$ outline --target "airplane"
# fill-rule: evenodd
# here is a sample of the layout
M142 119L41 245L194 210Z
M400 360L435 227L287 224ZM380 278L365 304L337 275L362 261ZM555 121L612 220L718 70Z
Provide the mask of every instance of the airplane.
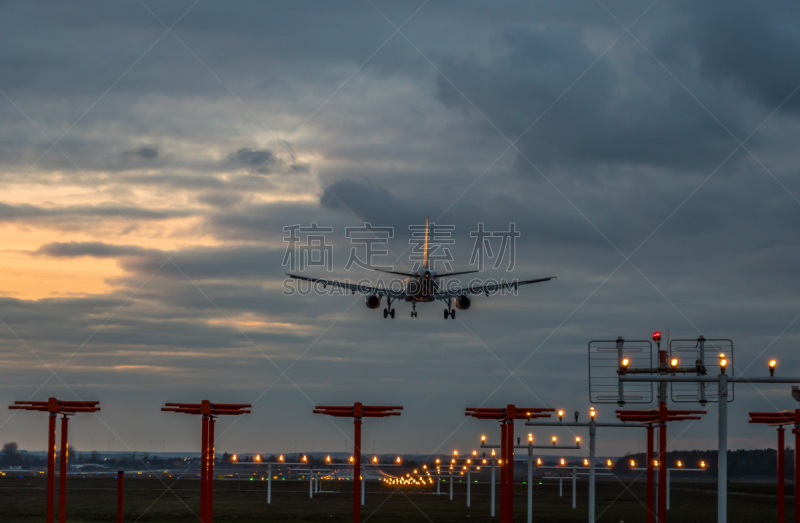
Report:
M472 305L469 295L486 294L520 286L557 279L557 276L519 281L472 284L464 288L449 289L440 291L438 279L448 277L479 272L475 270L445 273L437 273L429 267L429 220L426 216L425 240L422 266L415 272L405 272L380 270L380 272L406 276L403 290L396 290L304 276L286 273L291 278L322 284L324 288L329 285L350 290L353 294L360 292L367 295L366 306L370 309L378 309L384 296L387 300L387 306L383 312L384 318L395 318L395 310L392 306L392 302L398 300L410 302L412 305L411 318L417 317L416 304L421 303L433 302L437 300L446 301L447 307L444 311L444 319L455 319L457 313L452 307L454 301L457 309L466 310Z

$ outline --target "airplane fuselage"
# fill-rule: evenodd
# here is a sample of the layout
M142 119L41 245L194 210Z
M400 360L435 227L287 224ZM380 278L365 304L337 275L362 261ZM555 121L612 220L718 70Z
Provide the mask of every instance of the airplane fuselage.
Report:
M435 278L435 271L421 266L416 273L416 277L405 279L406 293L405 301L410 302L432 302L439 286Z

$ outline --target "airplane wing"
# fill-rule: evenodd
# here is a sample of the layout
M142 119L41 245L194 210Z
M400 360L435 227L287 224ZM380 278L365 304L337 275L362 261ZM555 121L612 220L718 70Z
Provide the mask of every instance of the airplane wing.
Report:
M492 282L480 284L473 284L463 288L453 289L435 294L434 298L438 300L444 300L454 298L463 295L472 294L491 293L512 288L516 289L518 286L553 280L558 278L554 276L552 277L542 278L530 280L499 282Z
M365 294L370 294L380 296L387 296L393 299L403 299L407 296L405 292L395 291L389 289L357 284L335 280L328 280L312 277L308 277L286 273L286 275L292 278L320 284L325 287L329 285L333 287L343 288L349 290L354 294L358 292Z

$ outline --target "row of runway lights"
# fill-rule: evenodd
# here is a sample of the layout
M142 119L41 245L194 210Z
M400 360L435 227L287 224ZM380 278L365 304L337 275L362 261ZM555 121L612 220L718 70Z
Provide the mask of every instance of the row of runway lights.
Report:
M414 477L408 472L405 477L397 477L383 478L383 482L389 485L406 486L422 486L435 483L427 470L427 465L422 465L426 475L420 474L417 469L413 471ZM569 469L565 459L561 457L559 466ZM461 467L459 475L463 476L468 469L467 465ZM678 460L676 463L678 470L684 467L683 461ZM637 464L634 459L629 462L631 469L635 469ZM613 462L607 459L606 464L609 469L613 468ZM583 467L589 467L589 459L583 459ZM700 461L700 467L704 470L707 466L705 461ZM654 460L654 468L659 468L659 460ZM441 469L437 463L437 475L441 475ZM541 466L542 462L541 458L537 458L537 465ZM449 470L454 470L454 465L450 464ZM476 471L480 471L480 466L476 466ZM498 460L498 465L501 465L500 460ZM487 462L484 458L483 463Z
M434 483L425 463L422 467L428 477L423 477L417 470L413 470L415 477L407 473L405 477L393 478L384 478L383 482L394 485L408 485L415 486ZM459 475L463 475L476 463L475 470L480 471L482 465L492 465L485 457L479 459L477 450L472 450L472 457L465 460L465 465L460 466ZM459 451L454 449L448 472L456 470ZM437 475L442 475L441 461L438 457L435 461ZM565 458L560 458L558 463L562 467L569 468ZM535 439L533 433L528 433L528 441L531 445ZM679 470L684 467L683 461L679 460L675 464ZM606 465L610 470L614 465L613 460L607 460ZM635 469L637 464L634 459L629 461L631 469ZM554 446L558 443L558 439L555 435L550 438ZM597 414L593 407L589 413L593 420ZM708 466L705 461L700 461L699 465L702 470ZM559 409L558 414L559 420L563 419L564 411ZM538 467L543 465L542 458L537 458L536 463ZM583 459L583 467L589 467L589 459ZM653 460L654 468L659 468L659 460ZM496 451L492 448L490 460L496 456ZM503 466L503 461L499 459L495 461L498 466ZM770 368L774 369L775 363L774 359L770 363ZM486 436L482 435L481 440L482 444L486 442ZM575 437L576 444L580 444L580 436ZM396 461L400 462L399 456Z
M261 454L254 457L254 462L257 463L262 462ZM372 464L379 465L378 457L376 456L372 458ZM308 463L308 457L304 454L300 460L304 463ZM279 464L285 461L283 454L278 457L278 464ZM333 464L330 456L328 456L324 459L327 464ZM231 459L235 462L238 462L238 457L234 454ZM395 461L396 464L401 464L401 458L398 456ZM354 463L354 457L350 455L349 460L350 463Z
M427 469L427 465L423 463L422 467L427 477L422 477L417 470L413 470L414 476L409 473L404 476L383 478L383 482L392 485L400 485L417 486L434 483ZM466 459L465 464L459 469L459 475L463 475L473 464L473 459L476 465L476 471L480 471L480 464L486 465L490 462L485 458L478 458L478 450L472 450L472 458ZM450 461L448 472L456 470L459 451L454 449L453 457ZM438 457L435 461L437 475L441 475L441 461ZM777 360L770 360L769 365L772 374L777 364ZM565 458L560 458L559 465L563 467L568 467ZM554 435L550 438L555 447L558 442L558 437ZM534 435L529 433L527 439L531 445L534 441ZM683 462L679 460L675 463L678 469L685 467ZM378 457L374 456L371 461L374 466L379 464ZM609 469L614 467L612 460L607 460L606 465ZM593 420L596 415L595 409L591 407L590 416ZM256 455L253 461L257 463L262 461L261 455ZM708 466L705 461L700 461L699 467L704 469ZM563 419L564 410L558 410L559 421ZM630 460L629 464L632 469L636 467L636 460ZM728 364L723 354L721 364L723 368ZM537 458L536 462L537 466L543 466L542 458ZM589 459L583 459L583 467L589 467ZM309 458L304 454L300 460L306 464ZM331 456L326 456L325 463L332 464ZM671 364L674 368L678 363L677 359L672 359ZM576 445L580 444L581 436L575 436ZM284 455L279 455L278 463L284 462ZM655 468L659 468L659 461L655 459L653 464ZM503 466L503 461L499 459L495 461L498 466ZM396 457L395 464L401 464L401 457ZM491 449L491 458L496 457L496 451ZM486 442L486 436L482 435L481 440L482 444ZM237 455L232 455L232 461L237 462ZM354 463L354 456L349 456L349 462ZM623 365L627 366L627 358L623 360Z

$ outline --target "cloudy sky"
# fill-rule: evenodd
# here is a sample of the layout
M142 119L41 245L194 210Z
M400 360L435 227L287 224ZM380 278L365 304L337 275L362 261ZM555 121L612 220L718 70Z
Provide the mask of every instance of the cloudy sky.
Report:
M279 3L135 2L124 4L5 3L0 10L0 404L51 397L101 400L100 416L80 416L70 427L77 449L149 450L186 451L199 449L199 421L158 411L165 401L253 402L253 414L236 421L221 420L218 449L235 452L345 451L350 425L311 414L314 404L362 403L405 405L403 417L367 423L363 437L368 451L429 453L474 448L481 433L500 436L490 423L464 419L464 407L518 405L589 411L587 344L592 339L646 339L656 329L676 338L732 338L737 372L765 376L768 356L780 359L779 374L798 374L800 218L797 142L800 137L800 7L784 2L597 1L483 2L369 0L331 3ZM438 224L454 226L453 269L467 271L477 223L502 231L513 222L519 231L514 272L488 267L483 276L529 278L557 275L559 280L523 288L516 297L476 297L471 308L444 322L441 304L422 305L412 320L408 304L397 304L394 321L364 307L364 297L284 295L285 226L331 226L332 272L313 266L306 273L326 277L375 278L377 274L357 268L344 272L350 247L344 228L369 224L395 227L388 258L399 271L409 269L409 226L422 224L427 214ZM773 446L773 433L747 424L747 411L794 408L787 387L740 387L731 410L731 449ZM0 439L39 451L45 447L45 417L0 410ZM711 406L704 422L675 424L673 449L716 447L716 407ZM617 434L599 441L599 453L619 454L642 447L642 434ZM615 405L597 405L602 420L612 420Z

